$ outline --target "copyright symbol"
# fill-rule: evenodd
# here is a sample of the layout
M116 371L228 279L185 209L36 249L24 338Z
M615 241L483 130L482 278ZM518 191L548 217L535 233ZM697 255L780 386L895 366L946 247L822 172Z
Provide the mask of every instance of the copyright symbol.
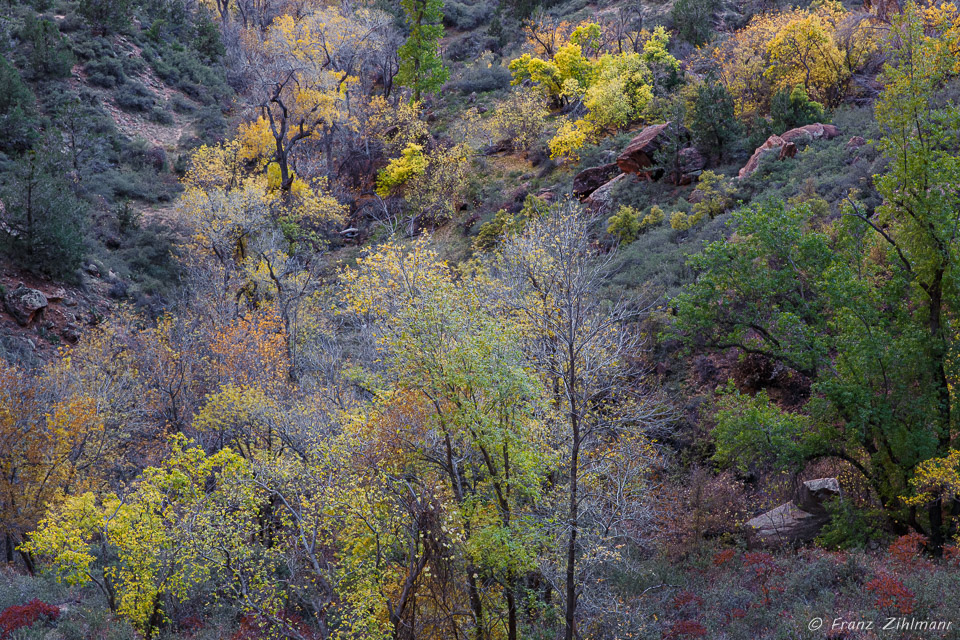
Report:
M811 631L816 631L822 628L823 624L823 618L813 618L808 625L808 629Z

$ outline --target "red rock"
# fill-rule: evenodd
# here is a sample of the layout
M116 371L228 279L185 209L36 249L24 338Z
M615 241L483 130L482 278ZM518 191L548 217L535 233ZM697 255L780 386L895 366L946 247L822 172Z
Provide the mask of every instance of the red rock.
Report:
M774 135L768 138L766 142L754 152L747 164L740 170L738 177L742 179L752 174L758 167L762 157L773 150L778 150L778 159L783 160L794 157L797 152L797 144L810 142L821 139L829 140L841 135L840 129L833 125L818 123L792 129L779 136Z
M654 165L654 156L664 143L664 133L671 122L648 126L637 136L631 141L617 159L617 164L623 173L643 174L650 178L651 176L644 170ZM688 138L688 134L684 129L684 135Z
M579 173L574 177L573 184L573 193L582 200L620 173L620 169L616 163L611 163L587 169Z

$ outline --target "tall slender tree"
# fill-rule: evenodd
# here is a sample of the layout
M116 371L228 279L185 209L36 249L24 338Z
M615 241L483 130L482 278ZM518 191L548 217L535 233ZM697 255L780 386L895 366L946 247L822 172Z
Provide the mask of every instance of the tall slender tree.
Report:
M436 93L449 77L449 70L443 65L439 43L444 31L442 24L443 14L443 0L402 0L401 4L405 12L409 33L408 40L399 48L400 68L397 77L399 84L413 89L413 101L419 101L423 93Z

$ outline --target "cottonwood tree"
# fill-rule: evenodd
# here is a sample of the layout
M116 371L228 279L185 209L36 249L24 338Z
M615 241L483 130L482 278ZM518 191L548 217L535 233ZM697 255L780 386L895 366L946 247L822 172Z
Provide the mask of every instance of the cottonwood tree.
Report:
M449 77L449 72L443 64L440 49L440 40L444 32L443 25L442 0L401 0L409 33L407 40L399 49L400 64L397 78L398 84L412 89L412 101L419 102L423 93L436 93Z
M557 586L564 598L564 639L569 640L577 636L578 608L583 589L585 549L583 532L591 530L595 523L584 519L583 506L588 489L581 484L593 453L619 438L664 427L669 414L643 372L630 366L630 360L643 350L643 341L630 327L646 309L626 300L609 302L600 295L612 257L596 255L589 232L591 221L575 206L567 204L552 210L540 220L527 225L523 232L505 241L495 267L495 275L505 283L509 305L524 327L526 355L541 377L556 416L558 444L565 450L561 463L566 482L559 487L565 493L563 574Z

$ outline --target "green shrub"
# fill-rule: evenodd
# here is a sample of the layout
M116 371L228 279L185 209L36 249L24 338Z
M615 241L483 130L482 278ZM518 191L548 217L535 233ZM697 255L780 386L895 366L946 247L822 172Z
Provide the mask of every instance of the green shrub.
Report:
M100 58L87 63L84 67L85 72L88 76L88 81L92 84L106 88L112 88L116 86L121 85L126 81L126 75L121 62L115 58Z
M117 90L114 95L115 100L118 106L127 111L146 112L152 109L155 104L154 94L144 85L137 81L128 81Z
M617 213L610 217L607 221L607 232L614 236L622 244L629 244L636 240L640 233L641 229L641 220L639 212L634 208L627 206L621 206Z
M29 14L24 27L24 39L30 42L31 50L29 58L34 77L39 78L60 78L69 77L75 58L70 48L61 34L57 25L52 21L44 18L39 19Z
M16 259L27 268L56 277L69 277L80 266L84 249L84 231L88 223L87 205L75 196L65 174L65 159L54 151L57 147L51 139L50 144L43 144L43 152L30 151L15 163L10 171L4 173L0 198L5 204L5 224L0 233L0 248L8 255Z
M824 121L824 110L823 105L810 99L804 87L798 86L791 90L784 89L775 94L771 103L771 115L775 132L779 134L794 128Z
M35 125L33 115L35 99L32 91L23 81L18 71L4 57L0 55L0 130L4 131L0 139L0 151L7 153L22 153L31 147L35 138Z

